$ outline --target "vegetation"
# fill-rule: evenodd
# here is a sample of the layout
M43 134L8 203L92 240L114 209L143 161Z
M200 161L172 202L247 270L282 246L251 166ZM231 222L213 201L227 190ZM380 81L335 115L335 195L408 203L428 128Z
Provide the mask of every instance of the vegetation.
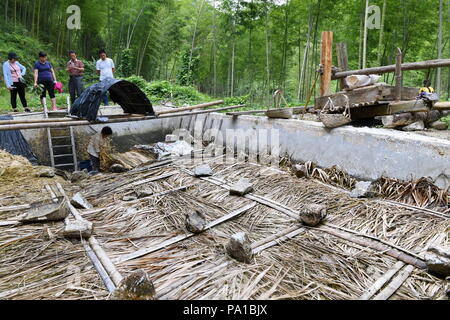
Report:
M405 61L419 61L448 56L450 51L450 13L448 0L440 10L439 1L371 0L369 5L378 5L383 13L380 29L368 30L366 46L364 39L364 16L366 0L345 1L323 0L137 0L122 1L108 0L101 1L79 0L5 0L0 10L3 19L0 36L0 55L4 56L10 50L16 50L29 68L35 60L37 52L43 49L48 51L60 78L65 81L64 66L68 49L75 49L88 64L87 83L95 81L94 63L98 49L105 48L116 63L118 76L129 77L138 82L155 101L173 99L179 104L225 97L230 102L241 96L247 102L260 107L271 103L271 94L277 89L281 88L290 104L297 105L305 101L314 80L319 62L321 30L334 30L334 42L348 43L349 67L353 69L395 63L395 48L400 47L405 55ZM449 98L450 71L425 70L405 72L404 85L420 86L424 78L430 78L444 100ZM70 14L66 13L67 8L75 3L81 10L81 30L68 30L66 24ZM392 73L382 79L390 84L394 81ZM442 37L439 37L440 11L442 14Z

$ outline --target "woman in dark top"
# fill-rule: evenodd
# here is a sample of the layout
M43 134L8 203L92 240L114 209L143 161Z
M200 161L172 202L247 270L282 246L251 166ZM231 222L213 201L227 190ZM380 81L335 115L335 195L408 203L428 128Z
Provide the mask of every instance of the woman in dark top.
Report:
M55 73L53 68L51 64L47 59L47 54L43 52L39 52L39 60L35 63L34 68L34 87L38 88L38 84L39 85L43 86L43 91L41 95L41 103L43 106L43 100L46 96L46 92L48 91L50 97L52 102L52 107L53 111L57 111L55 92L54 85L57 81Z

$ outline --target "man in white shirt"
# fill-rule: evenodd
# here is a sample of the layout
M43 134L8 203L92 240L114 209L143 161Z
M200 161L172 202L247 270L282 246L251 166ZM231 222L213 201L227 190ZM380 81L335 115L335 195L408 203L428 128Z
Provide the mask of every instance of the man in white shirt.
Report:
M97 73L100 77L100 81L102 81L106 79L114 79L115 65L113 60L107 57L106 51L102 49L99 52L100 59L97 61L96 66ZM107 106L108 104L108 97L106 92L102 97L104 105Z

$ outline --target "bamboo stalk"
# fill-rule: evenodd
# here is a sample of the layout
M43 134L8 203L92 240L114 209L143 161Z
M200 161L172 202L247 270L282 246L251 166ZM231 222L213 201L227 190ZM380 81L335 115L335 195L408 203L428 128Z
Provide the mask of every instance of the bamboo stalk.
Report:
M99 244L95 237L91 236L89 239L89 243L92 249L95 253L98 258L98 259L104 267L110 276L113 282L118 287L123 278L100 245Z
M414 266L410 265L408 265L400 271L396 277L389 283L387 287L376 296L372 299L375 300L386 300L390 298L402 285L412 273L414 269Z
M192 110L205 108L218 105L220 104L224 104L224 101L222 100L218 100L220 101L217 101L201 104L193 106L178 108L177 109L173 110L168 110L157 112L157 116L161 115L174 113L175 111L176 110L176 112L179 112Z
M91 248L86 242L83 238L81 240L86 252L92 263L97 272L100 276L103 282L110 293L114 291L116 288L112 280L96 255Z
M399 261L381 277L369 288L365 291L363 295L358 299L360 300L369 300L389 281L394 277L397 272L405 266L405 262Z
M187 234L185 235L180 235L166 241L154 247L142 249L130 254L124 255L115 260L115 263L121 263L141 257L160 250L168 246L187 239L191 237L195 236L195 234ZM253 208L257 204L253 203L228 214L210 223L206 226L204 231L208 230L216 226L234 218L244 213Z
M80 126L93 125L101 125L138 121L154 120L178 117L188 116L192 116L200 114L205 114L222 111L230 110L245 107L245 105L236 105L238 106L233 106L215 109L211 109L199 111L189 112L180 112L177 110L173 110L173 113L160 116L151 116L133 117L110 119L104 122L90 122L86 120L69 120L62 122L42 122L36 123L4 125L0 125L0 131L17 130L37 129L50 128L59 128Z

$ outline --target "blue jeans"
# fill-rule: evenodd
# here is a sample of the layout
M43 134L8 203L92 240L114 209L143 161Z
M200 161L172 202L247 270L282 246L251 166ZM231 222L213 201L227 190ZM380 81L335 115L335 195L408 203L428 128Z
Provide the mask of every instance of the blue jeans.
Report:
M109 105L108 97L108 93L104 93L106 94L102 95L102 100L104 105L107 106Z

